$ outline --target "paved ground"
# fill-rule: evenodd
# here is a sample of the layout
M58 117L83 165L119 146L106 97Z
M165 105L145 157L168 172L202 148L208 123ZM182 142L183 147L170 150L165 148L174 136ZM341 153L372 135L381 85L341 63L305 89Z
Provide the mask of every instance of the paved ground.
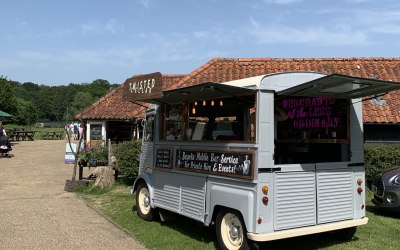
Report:
M42 141L16 142L13 147L14 158L0 158L0 249L144 249L144 247L89 207L73 193L64 191L65 179L71 179L72 173L72 165L64 164L65 146L65 141L56 140L54 141Z

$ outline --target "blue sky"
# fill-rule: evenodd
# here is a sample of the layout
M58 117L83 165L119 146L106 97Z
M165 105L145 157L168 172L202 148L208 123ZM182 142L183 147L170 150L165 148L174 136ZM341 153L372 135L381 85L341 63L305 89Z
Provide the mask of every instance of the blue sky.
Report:
M282 58L315 57L400 57L400 1L396 0L221 0L114 0L71 0L65 1L43 0L1 0L0 5L1 12L0 19L0 75L16 81L50 85L65 85L71 83L89 83L97 79L105 79L112 83L121 83L134 74L157 72L187 74L216 57L277 57Z

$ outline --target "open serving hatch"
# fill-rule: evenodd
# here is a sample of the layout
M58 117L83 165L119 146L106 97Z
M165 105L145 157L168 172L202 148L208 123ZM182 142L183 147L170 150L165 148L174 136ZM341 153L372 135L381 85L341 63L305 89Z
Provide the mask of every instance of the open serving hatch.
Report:
M315 96L338 97L348 99L358 98L366 96L375 95L385 93L393 90L400 89L400 82L395 82L349 76L337 74L332 74L286 89L276 93L280 96Z

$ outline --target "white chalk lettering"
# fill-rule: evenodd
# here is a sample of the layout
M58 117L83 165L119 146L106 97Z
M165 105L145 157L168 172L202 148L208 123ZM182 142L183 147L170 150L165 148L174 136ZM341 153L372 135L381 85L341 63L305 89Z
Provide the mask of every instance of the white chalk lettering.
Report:
M224 164L219 164L218 168L218 172L227 173L233 173L234 175L235 171L235 167L231 166L232 165L226 166L222 165Z
M137 82L130 82L129 85L129 91L130 93L141 94L151 94L152 90L155 86L155 79L146 79L148 80L144 80Z
M221 163L227 163L234 164L238 164L239 160L237 157L231 156L226 157L223 153L221 156L220 164Z

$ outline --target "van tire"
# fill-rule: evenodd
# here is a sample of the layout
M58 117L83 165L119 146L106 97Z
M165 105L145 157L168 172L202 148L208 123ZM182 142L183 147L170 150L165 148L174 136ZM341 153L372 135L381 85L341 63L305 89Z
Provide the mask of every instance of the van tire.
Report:
M136 195L136 203L137 215L141 218L146 221L152 221L154 217L155 211L151 206L150 201L150 193L148 188L145 182L140 182L137 188Z
M217 240L219 245L222 250L245 250L252 249L247 238L247 231L241 215L235 210L222 209L222 210L218 212L216 219L216 234Z

